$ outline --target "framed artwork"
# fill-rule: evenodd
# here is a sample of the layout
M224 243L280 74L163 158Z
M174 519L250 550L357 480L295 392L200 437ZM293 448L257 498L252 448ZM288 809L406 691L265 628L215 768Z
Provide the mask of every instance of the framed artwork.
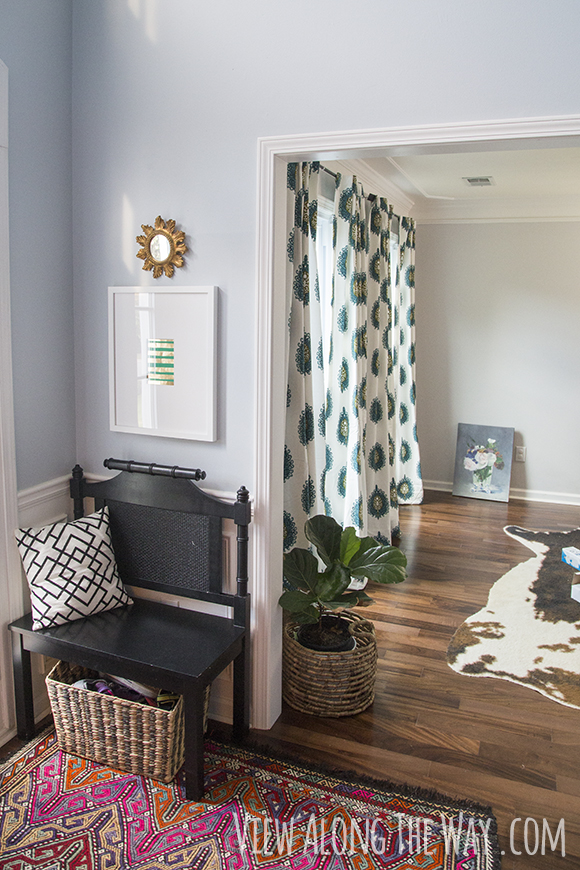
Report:
M216 343L218 287L208 286L155 289L140 287L109 287L109 356L110 428L115 431L206 441L216 441Z
M458 423L453 490L453 495L508 502L509 493L513 452L514 432L513 428L474 425Z

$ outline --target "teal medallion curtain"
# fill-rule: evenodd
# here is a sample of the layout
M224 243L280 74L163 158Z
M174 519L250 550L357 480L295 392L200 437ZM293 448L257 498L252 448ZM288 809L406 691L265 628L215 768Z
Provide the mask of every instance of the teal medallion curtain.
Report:
M307 518L325 512L318 479L325 462L325 444L319 430L321 409L324 405L324 386L322 348L322 309L320 303L316 249L319 176L320 169L317 163L289 163L287 173L287 225L289 229L287 248L287 289L289 341L286 428L284 462L285 498L284 523L284 550L292 548L299 541L304 545L303 526Z
M399 533L398 507L401 502L421 502L422 487L415 415L414 256L414 224L410 218L395 218L385 198L367 198L356 178L338 176L334 200L332 277L330 288L319 287L317 261L318 196L321 167L317 164L290 164L288 175L289 244L288 281L290 350L288 361L288 398L285 458L285 549L306 544L301 534L305 519L319 512L332 516L343 526L354 526L358 532L388 542ZM307 273L310 291L305 304L304 277ZM398 224L398 236L391 231L394 222ZM308 347L308 365L301 349Z
M397 428L395 463L397 487L397 496L399 503L420 504L423 498L423 489L415 410L416 404L416 385L415 372L416 364L415 327L415 223L410 217L400 217L399 222L399 236L398 243L399 255L395 294L398 303L393 340L398 343L394 364L396 371L396 398L395 417L398 423Z

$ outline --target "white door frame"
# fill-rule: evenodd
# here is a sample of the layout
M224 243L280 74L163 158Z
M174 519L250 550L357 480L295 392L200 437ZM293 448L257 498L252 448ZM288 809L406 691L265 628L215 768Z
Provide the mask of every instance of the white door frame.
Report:
M429 148L456 143L497 143L498 147L515 147L524 140L534 140L538 146L560 138L564 148L567 139L580 136L580 115L415 127L407 127L263 138L258 140L256 352L255 480L254 488L255 506L253 587L254 637L253 643L254 681L253 726L267 730L275 721L281 709L281 612L277 603L282 587L282 501L285 398L286 394L285 371L284 259L284 202L276 201L276 190L284 190L283 180L287 162L292 160L337 159L383 156L389 147L405 145Z
M9 261L8 176L8 69L0 60L0 603L0 744L14 732L14 710L10 644L9 632L5 629L8 623L22 614L22 587L20 563L14 539L14 530L17 526L17 496L13 406Z

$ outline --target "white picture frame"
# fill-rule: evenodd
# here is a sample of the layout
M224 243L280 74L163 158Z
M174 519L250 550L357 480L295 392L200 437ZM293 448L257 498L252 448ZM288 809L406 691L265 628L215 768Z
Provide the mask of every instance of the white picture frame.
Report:
M216 361L218 288L214 286L182 287L156 289L138 286L113 287L108 287L110 427L112 431L205 441L216 441Z

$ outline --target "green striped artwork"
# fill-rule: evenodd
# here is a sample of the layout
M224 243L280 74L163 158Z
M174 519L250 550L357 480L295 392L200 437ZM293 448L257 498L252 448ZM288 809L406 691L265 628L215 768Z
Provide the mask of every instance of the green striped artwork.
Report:
M174 339L148 339L148 378L150 383L162 385L174 385Z

